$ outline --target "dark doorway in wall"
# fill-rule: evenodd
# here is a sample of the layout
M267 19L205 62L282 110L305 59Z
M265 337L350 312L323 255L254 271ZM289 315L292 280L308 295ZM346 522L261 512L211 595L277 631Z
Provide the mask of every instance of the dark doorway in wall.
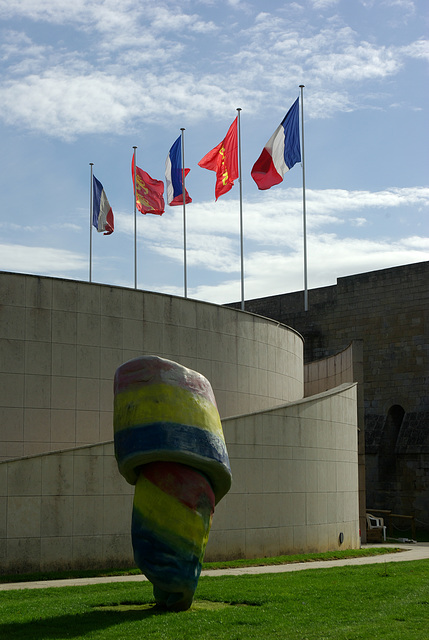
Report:
M396 445L401 426L404 418L405 411L401 405L392 405L388 411L384 425L379 450L379 481L384 482L388 482L395 481L396 475Z

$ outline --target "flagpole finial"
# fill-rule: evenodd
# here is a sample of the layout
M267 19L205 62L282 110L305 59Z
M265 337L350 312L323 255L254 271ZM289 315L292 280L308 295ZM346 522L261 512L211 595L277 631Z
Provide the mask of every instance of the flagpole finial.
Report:
M185 128L183 127L180 128L181 131L185 131Z
M137 149L138 147L137 146L133 146L133 149Z
M237 111L241 111L243 109L241 108L236 108Z
M306 86L302 84L298 86L301 88L304 88Z
M92 166L95 164L92 162L90 162L89 165Z

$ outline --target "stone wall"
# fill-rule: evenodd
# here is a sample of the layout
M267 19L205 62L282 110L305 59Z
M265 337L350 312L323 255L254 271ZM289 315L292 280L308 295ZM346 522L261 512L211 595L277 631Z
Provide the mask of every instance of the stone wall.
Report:
M334 354L344 349L351 340L363 340L363 362L367 483L367 506L416 516L418 527L429 528L429 262L425 262L351 276L338 279L336 285L308 291L309 310L305 313L303 292L268 297L246 302L246 310L274 319L293 327L303 335L305 340L305 363ZM390 475L383 472L390 464Z

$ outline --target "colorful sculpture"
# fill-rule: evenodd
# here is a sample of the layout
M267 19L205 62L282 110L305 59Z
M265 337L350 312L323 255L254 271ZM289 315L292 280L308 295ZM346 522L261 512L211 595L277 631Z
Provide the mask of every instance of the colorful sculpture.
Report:
M221 424L212 388L204 376L174 362L154 356L144 356L129 361L119 367L115 373L114 430L115 453L120 472L129 483L135 486L132 522L132 540L136 564L153 584L156 604L175 610L184 610L191 606L201 569L215 505L229 490L231 483L231 471Z

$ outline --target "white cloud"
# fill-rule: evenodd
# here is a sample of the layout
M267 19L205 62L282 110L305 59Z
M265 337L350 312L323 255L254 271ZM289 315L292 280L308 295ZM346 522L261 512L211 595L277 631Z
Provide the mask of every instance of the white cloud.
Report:
M337 278L360 273L423 261L427 258L429 239L411 237L394 243L374 240L360 240L352 238L339 238L334 235L311 235L308 239L308 289L335 284ZM303 289L303 263L302 250L298 245L295 251L288 253L256 252L246 256L245 263L245 298L249 299L301 290ZM189 289L189 296L221 304L240 300L240 277L213 285L202 284ZM182 294L179 287L173 293Z
M367 79L383 78L397 73L403 64L396 48L383 47L375 46L367 42L362 42L357 45L349 46L338 52L327 53L321 52L311 60L311 72L319 81L325 78L330 78L337 82L352 81L360 81Z
M429 60L429 40L422 39L418 40L400 48L400 52L409 57L419 59Z
M325 9L330 8L339 4L339 0L310 0L311 3L314 9Z
M88 258L80 254L71 251L39 246L38 247L15 244L5 244L0 244L1 265L1 269L7 271L46 275L60 277L71 277L71 274L88 268Z
M123 0L119 3L114 0L72 0L43 0L43 2L36 0L21 0L17 2L10 2L10 0L0 0L0 18L9 19L17 17L54 24L83 24L92 21L102 23L108 21L108 16L114 14L118 24L121 15L126 15L135 3L130 0Z
M2 42L0 46L1 56L2 61L4 61L14 57L37 57L42 52L46 51L48 47L44 45L38 45L34 44L29 36L23 32L21 32L14 30L8 30L3 33Z
M412 188L392 188L377 192L337 190L307 190L307 231L309 288L334 284L337 277L426 260L429 249L429 238L414 232L401 238L391 236L389 226L383 238L368 236L353 237L354 229L372 224L376 211L390 212L405 207L424 209L429 205L429 188L416 187ZM269 192L244 202L245 296L249 298L303 289L302 227L302 194L300 188ZM192 276L188 284L190 297L223 303L240 299L239 207L236 198L216 202L197 203L187 206L187 263ZM57 276L70 277L77 273L86 274L88 257L72 251L4 243L0 248L1 269ZM181 207L172 207L161 219L156 216L138 216L139 241L156 256L183 268L183 225ZM128 213L115 212L115 234L133 236L133 219ZM156 289L165 293L183 294L182 288L166 283ZM207 284L191 284L194 277ZM30 232L37 234L36 226Z
M74 231L80 233L82 230L81 226L73 223L63 222L65 223L54 223L48 226L39 224L20 224L8 221L0 221L0 228L1 228L7 231L18 231L21 233L25 232L34 234L41 233L46 233L52 230L59 230Z
M211 83L209 78L199 81L191 73L173 72L160 77L152 73L144 73L135 78L131 75L114 75L100 71L94 71L83 74L66 68L56 67L39 74L31 74L24 78L3 81L0 85L0 104L4 121L9 125L16 125L37 131L49 136L70 140L79 135L109 132L121 135L143 119L147 122L165 123L172 116L186 115L188 120L197 120L228 111L235 113L237 96L219 83ZM243 95L251 94L251 90L244 90Z
M67 194L69 208L85 207L87 183L79 168L96 147L106 153L106 164L118 159L118 171L106 179L116 218L114 241L97 244L96 255L106 257L102 276L124 282L125 260L116 242L127 247L132 243L132 219L116 211L115 200L125 208L121 143L137 134L154 161L172 128L182 121L198 137L205 138L208 127L215 129L241 106L244 114L243 167L251 161L262 120L269 114L282 114L299 92L298 84L305 84L305 119L326 119L339 114L335 122L321 122L311 139L317 184L323 184L327 136L335 129L335 143L347 159L337 184L364 188L307 190L307 223L312 286L334 281L339 275L426 258L427 240L423 237L429 199L427 187L377 189L377 185L424 183L422 131L424 95L408 91L416 83L429 51L423 21L412 17L421 7L409 0L351 3L329 0L259 3L242 0L200 0L146 0L140 3L130 0L0 0L1 39L0 116L4 126L2 234L5 253L0 255L3 268L20 268L56 275L59 263L64 265L64 274L80 274L78 264L87 262L79 254L84 216L66 217L76 223L65 238L50 221L50 211L56 210L54 191ZM244 230L247 295L263 295L268 287L277 291L302 287L302 189L287 188L293 181L263 194L244 189ZM220 301L239 298L239 226L238 189L219 201L201 202L208 192L196 174L189 176L194 202L188 209L188 265L198 283L190 284L199 295ZM164 291L171 290L164 263L177 272L183 258L181 210L172 208L162 220L139 217L140 241L147 255L161 266L150 283L166 280ZM19 175L21 166L38 168L26 175L37 188L27 190L18 215L12 174ZM374 145L373 172L361 163L364 144L354 144L370 130ZM62 189L46 167L61 156Z
M199 33L206 33L218 30L218 27L211 21L205 21L195 14L187 14L181 11L178 7L168 8L164 6L155 5L151 12L151 27L158 31L162 32L166 31L183 32L187 30L193 31Z
M363 226L367 219L361 216L357 217L349 214L389 210L411 206L420 209L429 207L429 187L407 187L403 188L392 188L374 192L362 190L328 189L322 190L306 189L306 199L309 228L315 231L332 224L339 225L348 222L354 226ZM302 191L299 187L269 191L262 194L257 194L250 200L244 200L243 205L245 236L249 239L276 244L284 244L286 230L290 238L301 233ZM188 232L198 236L211 235L234 237L239 233L239 200L230 198L225 200L195 203L187 207ZM163 216L163 241L172 241L179 247L182 230L182 209L173 207ZM155 241L160 230L157 224L153 224L153 217L146 216L144 235ZM128 215L119 215L122 229L129 234L133 234L133 224ZM209 250L205 243L201 244L198 239L197 243Z
M165 122L173 115L184 115L192 121L235 110L238 100L248 114L267 107L284 106L285 94L297 91L297 85L304 80L311 88L306 105L307 118L327 118L338 112L348 112L360 108L368 99L364 96L350 96L350 87L358 82L387 79L398 73L407 58L429 58L428 42L424 38L400 47L386 46L362 40L350 27L329 25L318 30L304 22L290 28L290 22L279 12L261 12L241 28L231 27L234 31L233 47L227 26L217 38L208 39L221 27L173 3L146 2L142 7L130 0L119 3L112 0L77 1L47 0L43 3L28 0L12 3L0 0L0 18L22 17L51 24L75 27L86 39L83 47L77 45L75 50L66 47L61 39L59 44L39 43L36 31L33 39L27 34L9 30L0 50L5 68L0 86L0 117L10 126L16 125L67 140L90 133L110 132L122 135L132 124ZM202 62L192 54L197 37L205 38L207 45ZM316 7L329 6L331 0L315 0ZM183 63L190 54L192 58L191 65ZM172 32L185 34L178 40ZM283 73L286 59L288 74Z
M383 0L382 4L392 9L398 9L402 17L409 18L415 14L415 4L413 0ZM397 23L398 26L401 23Z
M0 0L0 18L9 19L16 17L23 17L34 21L43 22L55 25L74 25L85 30L93 30L103 33L125 32L133 34L142 30L142 26L149 31L162 33L166 31L181 32L185 30L198 33L205 33L218 30L214 22L202 20L199 15L186 13L173 2L171 7L166 4L162 6L155 0L147 0L143 3L137 3L132 0L81 0L44 0L40 2L33 0L21 0L13 4L8 0Z
M416 236L412 236L414 237L405 238L403 241L404 246L419 250L425 250L429 253L429 238L425 237L427 238Z
M123 131L125 125L139 110L137 97L134 92L135 86L131 79L112 77L100 72L85 76L71 74L61 69L46 71L43 75L31 75L23 80L9 81L0 88L0 101L4 110L4 120L11 125L27 126L48 135L53 135L68 140L79 134L98 133L114 128L118 132ZM156 109L150 105L150 100L146 100L148 112Z
M334 282L336 277L378 268L424 260L429 239L417 236L407 237L403 240L392 239L387 228L386 235L381 241L363 237L353 238L354 229L368 225L368 219L376 210L389 211L405 206L424 207L429 206L429 188L416 187L399 189L393 188L378 192L337 190L307 190L307 225L309 256L314 270L312 286L320 286ZM266 193L243 203L246 277L252 296L260 295L268 287L271 292L280 291L285 273L291 278L292 288L299 289L302 278L302 195L300 188ZM193 296L217 295L211 301L224 302L229 298L221 297L227 285L233 292L236 280L223 283L224 275L240 272L239 209L238 200L230 200L192 204L187 207L187 259L189 267L216 274L221 281L215 288L194 289ZM154 217L145 218L143 236L150 249L182 265L183 260L183 227L181 210L175 208L162 218L162 232L160 241L159 220ZM129 215L119 216L116 228L132 235L133 225ZM354 212L367 212L367 218L354 216Z
M368 208L386 208L397 207L401 205L410 205L429 206L429 187L407 187L401 188L393 187L381 191L349 190L337 189L315 190L307 190L306 193L309 204L313 212L329 214L360 210ZM295 198L297 195L299 190L295 190Z
M357 107L355 100L351 99L347 92L335 91L327 91L314 89L310 92L308 96L305 93L305 110L307 118L315 118L324 119L332 117L336 112L351 112Z
M362 227L366 225L367 223L367 222L366 218L361 217L357 217L359 218L351 219L350 221L352 225L358 227Z

